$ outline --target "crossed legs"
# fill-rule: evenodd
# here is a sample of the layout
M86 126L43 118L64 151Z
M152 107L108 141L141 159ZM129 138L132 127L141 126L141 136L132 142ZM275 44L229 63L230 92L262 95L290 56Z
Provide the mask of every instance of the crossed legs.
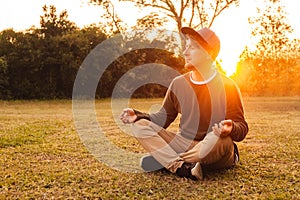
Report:
M167 169L172 172L175 173L177 169L181 167L184 162L190 163L194 163L198 162L210 168L217 169L232 167L234 160L234 149L232 139L229 137L220 137L211 132L209 132L201 142L188 139L179 134L168 131L150 121L142 119L133 124L133 134L147 152L148 152L160 163Z

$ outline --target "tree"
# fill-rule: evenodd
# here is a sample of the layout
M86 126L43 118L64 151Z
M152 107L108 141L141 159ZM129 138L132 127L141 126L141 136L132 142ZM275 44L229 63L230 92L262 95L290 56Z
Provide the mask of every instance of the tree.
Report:
M142 9L146 9L150 8L154 11L143 17L145 23L147 18L152 19L147 22L155 23L156 20L159 23L162 17L164 22L165 19L170 19L174 21L177 27L178 33L183 25L195 28L207 27L211 27L211 26L216 18L218 16L226 9L233 5L239 5L239 0L181 0L119 0L119 2L132 2L138 7ZM108 14L110 12L110 16L117 16L114 9L106 9L109 7L106 5L111 5L113 8L113 3L109 0L89 0L92 2L105 8ZM155 18L156 15L160 16L161 18Z
M77 28L74 22L69 21L68 18L68 14L66 10L62 11L58 16L56 8L53 4L49 6L45 5L42 7L44 14L40 17L41 33L42 33L44 37L50 37L63 35L63 34L74 30Z
M119 17L115 8L114 4L109 0L89 0L89 3L96 4L94 5L99 5L103 8L105 12L103 16L101 17L105 19L105 26L103 26L104 33L107 35L111 35L121 33L127 30L126 25Z
M43 8L43 14L40 18L40 22L41 28L39 31L42 37L41 42L39 48L41 52L41 57L43 60L40 64L40 74L44 77L44 81L48 84L44 84L44 87L42 91L44 91L45 95L54 96L60 96L59 92L63 85L62 75L58 76L56 75L62 73L64 67L62 63L65 59L65 55L69 53L68 51L61 52L62 50L66 50L64 46L66 42L61 39L65 36L78 29L74 23L68 20L68 14L66 10L65 10L58 14L55 5L50 5L49 7L45 5Z
M293 30L286 17L286 13L284 10L284 6L281 5L280 0L264 0L264 7L257 9L258 16L249 18L249 22L252 26L252 36L257 42L254 49L247 47L241 56L244 66L248 66L248 79L247 81L248 89L261 95L265 95L286 94L291 91L290 87L292 79L294 79L291 73L296 65L296 61L297 57L296 52L299 51L299 42L289 40L289 35Z

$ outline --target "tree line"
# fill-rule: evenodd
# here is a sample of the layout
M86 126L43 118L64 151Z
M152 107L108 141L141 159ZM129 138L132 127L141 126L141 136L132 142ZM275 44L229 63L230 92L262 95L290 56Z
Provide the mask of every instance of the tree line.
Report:
M58 14L55 6L43 6L44 13L40 18L40 28L33 27L23 32L17 32L12 29L3 30L0 34L0 99L43 99L72 98L72 92L75 78L78 70L87 55L99 44L111 36L111 35L105 32L105 27L100 25L93 24L81 29L76 26L76 24L68 20L68 12L64 11ZM183 59L167 51L159 50L146 49L130 52L120 57L110 64L100 80L98 86L96 97L101 98L110 97L114 87L120 77L129 70L135 66L147 63L153 63L157 62L171 66L180 71L183 65ZM149 84L138 89L133 95L136 97L153 97L164 96L165 88L159 85ZM128 41L126 48L130 48L130 44L136 41ZM161 45L166 46L168 41L164 42L160 41ZM141 36L139 43L146 38Z
M125 31L126 27L114 12L113 7L110 1L104 1L90 0L106 10L106 23L96 25L92 24L83 28L78 28L76 24L68 19L67 10L57 14L55 6L43 6L44 13L40 18L40 28L34 27L22 32L18 32L11 29L0 31L0 99L43 99L72 98L73 87L77 72L85 58L97 45L115 35ZM257 15L248 19L253 28L252 33L257 42L254 48L246 46L244 52L241 53L240 61L237 65L237 71L232 77L240 87L243 93L250 95L300 95L300 85L298 81L300 77L300 50L299 39L289 40L289 34L293 31L286 19L286 14L280 4L280 0L264 0L264 7L259 9ZM148 39L144 32L134 36L135 40L128 39L122 48L130 49L138 43L153 43L163 48L157 49L147 49L135 50L119 57L110 64L99 81L95 97L102 98L111 97L115 85L122 76L135 66L151 63L164 64L171 67L180 73L184 73L184 62L183 57L162 49L175 48L181 49L182 45L172 38L154 39ZM158 9L169 10L164 13L174 19L179 29L184 21L188 21L192 27L210 26L216 17L225 9L232 5L236 5L239 1L235 0L229 1L217 0L209 7L216 12L210 16L208 11L199 15L204 8L204 1L181 1L181 14L173 10L172 1L160 0L150 5L148 1L132 1L139 6L151 6ZM160 97L164 95L166 88L157 84L146 84L135 91L132 97ZM149 30L156 27L162 27L167 20L163 18L158 18L156 12L137 20L136 29ZM186 19L182 13L186 10L191 10L190 6L194 6L195 15ZM175 76L165 71L163 75L167 77ZM200 23L195 23L194 17L201 18ZM220 61L218 68L222 72Z
M43 6L44 15L40 19L41 28L37 28L33 27L23 32L17 32L12 29L4 30L0 33L0 99L37 99L60 98L71 98L73 84L78 68L85 57L96 45L105 40L107 36L99 30L99 28L92 25L83 29L79 29L74 23L68 20L68 14L66 10L57 15L55 6Z

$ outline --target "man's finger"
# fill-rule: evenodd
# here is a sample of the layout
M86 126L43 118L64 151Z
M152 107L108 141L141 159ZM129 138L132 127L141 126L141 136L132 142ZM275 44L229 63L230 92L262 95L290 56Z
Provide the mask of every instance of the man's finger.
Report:
M223 124L220 122L219 124L219 128L223 129L221 128L223 128Z

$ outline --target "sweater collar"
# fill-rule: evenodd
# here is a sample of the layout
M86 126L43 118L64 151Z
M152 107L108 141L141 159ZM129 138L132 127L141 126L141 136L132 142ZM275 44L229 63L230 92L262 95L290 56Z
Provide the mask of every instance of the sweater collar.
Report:
M203 81L196 81L192 79L192 74L190 71L190 80L193 84L198 85L202 85L207 84L215 78L217 74L217 71L215 70L212 76L207 79Z

